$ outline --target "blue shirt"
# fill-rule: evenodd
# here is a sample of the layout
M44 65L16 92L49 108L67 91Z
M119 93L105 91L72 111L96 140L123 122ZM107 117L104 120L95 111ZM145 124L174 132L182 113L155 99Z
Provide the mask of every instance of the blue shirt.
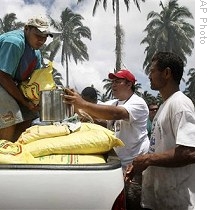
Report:
M15 81L20 82L25 80L29 78L33 71L41 67L41 55L40 50L35 50L30 47L26 40L24 35L24 31L20 30L15 30L0 35L0 70L6 73L10 74Z

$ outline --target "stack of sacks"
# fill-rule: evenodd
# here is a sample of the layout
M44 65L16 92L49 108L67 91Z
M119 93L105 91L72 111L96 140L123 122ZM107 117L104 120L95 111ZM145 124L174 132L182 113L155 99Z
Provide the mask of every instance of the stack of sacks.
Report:
M34 158L34 162L37 164L95 164L106 163L106 162L103 155L86 155L68 154L54 154L50 155L42 156Z
M26 130L26 131L22 133L20 137L18 138L17 142L21 144L27 144L34 141L50 137L62 136L70 134L70 130L69 130L67 125L62 125L64 126L58 125L35 125L27 129Z
M124 143L120 139L116 138L113 132L99 125L90 123L81 123L81 127L73 133L70 132L67 126L63 125L46 125L44 126L36 125L29 128L24 132L22 134L15 144L21 146L23 150L28 152L35 158L31 163L50 164L64 164L101 163L105 163L104 159L103 154L111 150L113 147L124 146Z
M0 163L3 164L13 164L24 163L35 163L35 159L30 152L26 151L21 144L17 143L13 143L7 140L0 140Z
M33 157L31 153L24 148L21 144L17 143L13 143L7 140L0 140L0 164L95 164L104 163L106 162L103 156L104 155L73 155L69 154L57 155L52 155L42 156L35 158Z

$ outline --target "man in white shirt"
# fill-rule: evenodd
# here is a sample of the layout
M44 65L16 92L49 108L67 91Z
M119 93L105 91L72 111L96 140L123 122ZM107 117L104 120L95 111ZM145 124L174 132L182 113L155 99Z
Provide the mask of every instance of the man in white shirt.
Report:
M141 204L143 208L155 210L195 210L195 127L194 106L191 100L179 90L179 86L183 73L183 62L180 57L173 53L169 52L159 52L154 55L150 69L149 77L151 84L151 89L155 90L159 90L163 100L163 104L159 107L152 124L152 130L149 153L144 155L141 155L134 159L133 164L127 168L126 175L126 181L131 180L134 174L143 172L142 187L142 199Z
M124 172L128 164L132 163L133 159L139 155L147 153L149 148L149 139L147 135L147 121L149 113L148 107L144 99L135 94L135 82L136 80L133 74L128 70L121 70L114 74L110 73L108 76L112 83L112 91L113 95L116 99L109 101L105 102L105 104L96 104L88 102L81 98L81 96L73 90L67 89L65 93L69 94L64 96L66 103L73 104L78 110L78 108L83 110L87 113L94 119L98 119L107 120L107 128L108 128L114 131L116 136L124 142L125 146L123 147L114 148L117 154L121 161L123 170ZM140 209L141 178L141 176L135 176L135 182L137 183L125 185L126 199L126 210Z
M136 80L133 74L128 70L121 70L114 74L110 73L108 76L112 83L112 93L116 99L112 100L109 105L103 104L97 104L91 103L85 100L75 91L71 89L66 89L67 95L64 95L64 101L69 104L73 104L77 108L81 109L90 115L94 119L102 119L108 121L107 127L114 131L116 136L124 142L125 146L120 148L114 148L121 161L123 169L125 170L127 165L132 162L134 158L140 154L144 154L148 152L149 146L149 140L147 134L147 123L148 115L149 111L145 100L134 93Z

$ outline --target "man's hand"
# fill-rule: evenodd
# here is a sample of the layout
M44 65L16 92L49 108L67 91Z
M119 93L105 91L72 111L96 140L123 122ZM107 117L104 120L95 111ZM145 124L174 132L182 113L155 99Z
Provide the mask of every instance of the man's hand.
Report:
M40 109L39 105L36 105L30 101L28 101L26 106L27 106L28 109L32 111L39 111Z
M143 154L145 155L140 155L135 158L132 163L133 164L128 165L125 172L124 177L125 181L132 181L133 178L135 174L141 173L150 165L149 162L150 158L150 154Z
M76 106L76 108L81 108L86 105L84 104L87 103L80 95L80 94L73 89L71 89L65 88L64 90L66 94L63 94L62 96L64 100L62 101L67 104L72 104Z
M131 182L132 178L133 180L134 174L134 169L132 164L129 164L126 169L124 173L124 178L125 182Z

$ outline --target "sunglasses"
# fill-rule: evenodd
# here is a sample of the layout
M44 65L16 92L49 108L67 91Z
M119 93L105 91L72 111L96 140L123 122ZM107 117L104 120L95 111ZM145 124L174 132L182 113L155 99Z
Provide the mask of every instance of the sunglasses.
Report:
M110 82L113 84L119 84L127 80L125 79L123 79L119 78L121 79L114 79Z

